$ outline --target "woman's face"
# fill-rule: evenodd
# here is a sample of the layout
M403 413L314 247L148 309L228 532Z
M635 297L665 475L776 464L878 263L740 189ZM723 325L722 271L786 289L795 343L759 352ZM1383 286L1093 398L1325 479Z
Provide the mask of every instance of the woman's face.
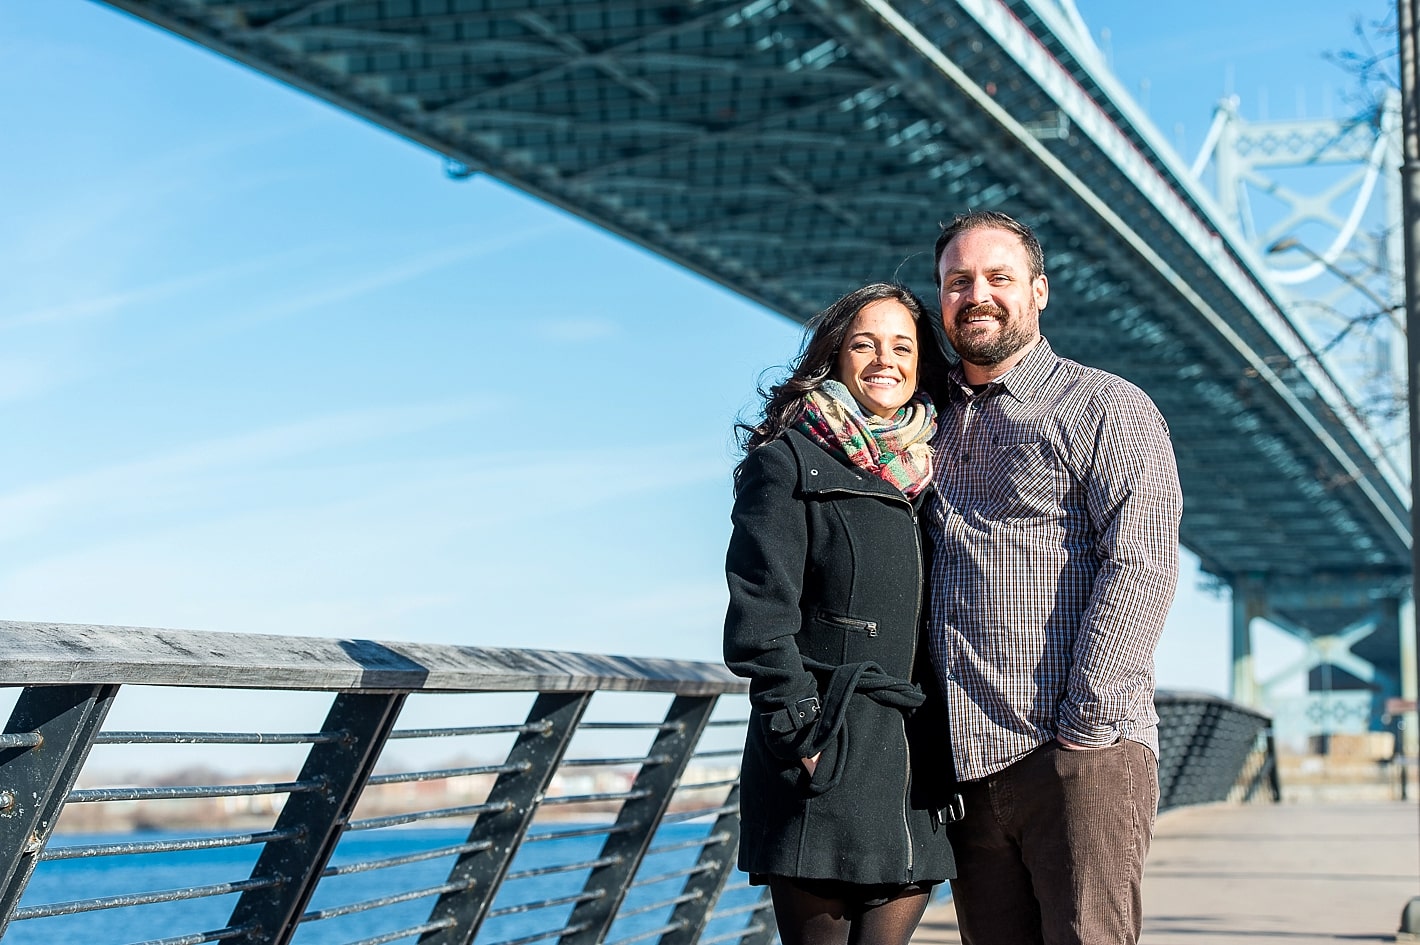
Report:
M917 384L918 352L916 324L907 308L895 299L880 299L865 305L854 317L839 352L835 379L844 384L864 409L882 418L889 418L914 395Z

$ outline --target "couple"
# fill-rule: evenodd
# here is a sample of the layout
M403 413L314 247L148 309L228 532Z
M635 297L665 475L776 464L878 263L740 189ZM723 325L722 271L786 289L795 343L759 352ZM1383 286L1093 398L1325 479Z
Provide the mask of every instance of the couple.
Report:
M1181 497L1167 427L1149 397L1122 379L1057 356L1039 333L1038 316L1049 298L1041 247L1030 229L1004 214L982 210L962 215L942 230L934 251L944 333L962 362L948 367L921 301L900 286L877 284L852 292L816 317L790 377L768 393L762 422L746 429L746 455L736 471L733 531L726 562L730 597L724 640L726 663L750 681L752 714L743 761L741 867L769 888L783 945L907 945L936 883L950 879L965 945L1134 943L1141 929L1140 881L1157 807L1157 718L1153 705L1153 655L1175 587Z

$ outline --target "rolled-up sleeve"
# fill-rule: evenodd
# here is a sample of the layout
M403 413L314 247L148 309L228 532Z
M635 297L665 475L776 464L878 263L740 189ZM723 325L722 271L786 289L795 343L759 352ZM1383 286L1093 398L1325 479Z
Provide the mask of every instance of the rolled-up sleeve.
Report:
M1086 473L1086 501L1099 568L1074 644L1066 696L1058 715L1058 733L1070 741L1091 747L1104 747L1123 735L1122 724L1151 714L1153 659L1176 588L1179 568L1178 534L1183 502L1172 444L1165 421L1150 399L1134 386L1122 382L1098 392L1089 409L1095 432Z

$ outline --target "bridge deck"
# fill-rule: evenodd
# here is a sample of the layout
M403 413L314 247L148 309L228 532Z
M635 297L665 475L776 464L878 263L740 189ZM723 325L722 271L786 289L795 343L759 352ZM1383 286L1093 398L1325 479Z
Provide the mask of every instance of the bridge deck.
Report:
M1416 845L1420 814L1413 803L1394 802L1326 805L1236 806L1219 805L1171 810L1161 817L1146 872L1144 945L1270 945L1393 940L1402 908L1411 896L1420 894L1420 845ZM913 941L919 945L952 945L959 942L954 910L949 902L930 910Z

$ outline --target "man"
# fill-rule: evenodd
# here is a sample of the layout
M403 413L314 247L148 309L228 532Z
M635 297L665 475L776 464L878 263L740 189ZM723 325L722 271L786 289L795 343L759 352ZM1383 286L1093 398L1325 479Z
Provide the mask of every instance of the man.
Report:
M980 211L959 216L939 235L934 256L945 336L961 357L939 399L939 430L934 442L934 477L939 491L925 524L932 552L928 594L932 655L950 716L952 751L966 814L952 834L960 877L952 883L963 942L969 945L1134 943L1141 930L1141 878L1158 802L1157 717L1153 704L1153 655L1177 581L1181 496L1167 426L1148 396L1119 377L1060 358L1040 334L1038 320L1050 296L1040 245L1031 230L1003 213Z

